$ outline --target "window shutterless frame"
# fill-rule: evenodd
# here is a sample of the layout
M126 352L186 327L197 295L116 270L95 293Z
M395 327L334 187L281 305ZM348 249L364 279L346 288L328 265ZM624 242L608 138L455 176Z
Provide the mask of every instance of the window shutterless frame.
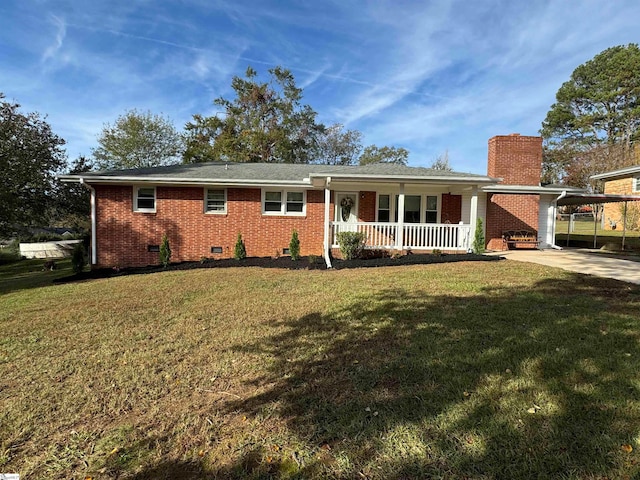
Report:
M133 186L133 212L152 213L156 213L156 187L138 186Z
M211 188L204 188L204 212L207 214L227 214L227 189Z
M306 190L301 190L262 189L262 215L291 216L306 216Z

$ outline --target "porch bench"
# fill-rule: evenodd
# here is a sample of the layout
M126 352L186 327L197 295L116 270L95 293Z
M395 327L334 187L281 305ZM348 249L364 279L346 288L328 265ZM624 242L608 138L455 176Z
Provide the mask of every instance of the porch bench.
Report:
M507 249L522 247L532 248L538 248L540 242L538 241L537 236L534 232L523 230L512 230L503 232L502 237L504 243Z

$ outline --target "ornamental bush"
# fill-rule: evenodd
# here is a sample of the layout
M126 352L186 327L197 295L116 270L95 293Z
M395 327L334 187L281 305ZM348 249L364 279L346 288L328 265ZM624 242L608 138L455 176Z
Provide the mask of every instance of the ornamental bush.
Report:
M300 257L300 243L297 231L293 229L291 240L289 246L289 250L292 261L297 261Z
M483 222L481 218L477 218L474 239L472 249L474 253L479 254L484 253L485 249L485 240L483 228Z
M71 260L73 273L77 274L81 273L84 269L86 262L86 258L84 245L82 243L78 243L73 248Z
M345 260L349 260L361 257L364 249L366 238L366 234L363 232L340 232L336 235L341 254Z
M169 265L171 256L171 250L169 244L168 238L165 233L162 238L162 242L160 248L159 255L159 259L161 264L165 269Z
M237 260L241 260L245 259L247 255L246 253L246 249L244 241L243 241L241 233L238 233L237 239L234 250L234 258Z

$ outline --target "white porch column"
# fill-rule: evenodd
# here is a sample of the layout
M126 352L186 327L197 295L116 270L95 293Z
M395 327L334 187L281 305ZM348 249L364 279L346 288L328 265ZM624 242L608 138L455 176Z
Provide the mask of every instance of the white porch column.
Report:
M467 249L471 248L474 239L476 224L478 216L478 186L472 186L472 193L470 201L470 231L469 242L466 246ZM483 223L483 229L485 226Z
M331 194L329 185L330 185L331 178L328 176L325 182L324 215L324 238L323 240L324 256L327 268L332 268L330 257L330 251L331 247L332 239L330 239L330 196Z
M397 204L396 209L398 216L397 228L396 237L396 249L401 250L403 249L404 237L404 213L405 193L404 195L405 184L401 183L399 186L399 190L398 205Z

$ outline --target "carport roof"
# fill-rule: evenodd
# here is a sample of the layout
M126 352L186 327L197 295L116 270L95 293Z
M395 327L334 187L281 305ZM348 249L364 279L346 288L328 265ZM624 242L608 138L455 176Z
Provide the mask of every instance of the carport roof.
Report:
M603 194L571 193L564 193L556 200L557 206L570 205L577 205L594 204L633 201L640 201L640 195L625 195Z

